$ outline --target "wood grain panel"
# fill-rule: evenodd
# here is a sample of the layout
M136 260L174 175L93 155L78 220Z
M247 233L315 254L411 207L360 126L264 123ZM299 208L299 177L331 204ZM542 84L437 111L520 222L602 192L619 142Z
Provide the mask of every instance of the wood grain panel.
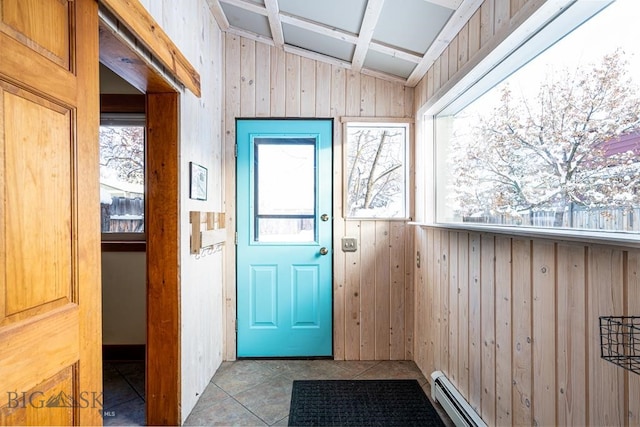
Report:
M62 369L70 366L79 360L80 352L79 330L78 326L79 310L76 304L68 304L50 312L45 315L35 316L24 322L3 328L0 332L0 340L3 344L0 348L0 377L4 385L11 385L11 390L24 391L32 389L44 378L50 378L56 375ZM20 354L15 352L15 348L21 348ZM63 329L64 334L57 333Z
M559 242L552 239L535 239L424 227L416 229L417 248L426 254L416 272L415 326L416 336L415 361L426 376L434 370L443 370L469 403L474 402L478 381L481 388L482 398L477 411L488 425L636 425L640 387L637 376L601 358L598 316L604 315L639 315L640 249L601 245ZM431 327L434 305L433 296L449 291L449 308L441 313L448 316L449 351L447 360L443 360L444 351L435 359L429 360L430 343L438 340L447 329L442 318L436 328ZM474 324L480 328L482 353L473 357ZM448 236L449 243L448 268L443 268L442 243ZM481 374L476 381L470 373L473 369L473 358L480 359ZM480 293L473 291L476 273L480 272ZM473 305L480 306L480 318L473 314ZM495 340L492 339L491 327L495 327ZM476 260L475 249L481 252ZM450 293L458 290L456 298Z
M70 69L71 30L72 26L71 18L74 14L72 8L74 3L64 0L4 0L0 5L0 31L4 32L55 63L68 70ZM41 24L48 21L62 24L47 26Z
M405 356L405 348L404 344L405 336L405 280L407 280L405 272L406 268L405 259L405 233L408 232L404 223L394 222L390 224L389 239L390 242L389 247L390 258L389 262L390 272L389 297L389 357L390 360L404 360Z
M533 352L533 403L533 423L539 425L551 425L556 424L556 400L555 395L557 374L556 369L556 334L557 328L555 312L556 308L556 250L554 242L538 241L533 242L532 268Z
M481 275L480 302L481 354L481 375L480 382L482 391L481 402L481 415L491 425L495 425L496 421L496 345L495 337L496 321L496 302L495 279L496 261L495 236L483 234L481 238L481 250L480 255Z
M625 398L624 371L615 365L598 357L600 350L598 316L624 315L623 288L623 255L622 251L608 247L592 246L589 250L588 260L589 264L588 269L587 308L588 312L587 323L588 351L590 355L588 362L588 390L590 403L588 407L588 423L594 425L623 425L626 417L624 415Z
M531 323L532 312L531 297L531 241L523 239L513 239L512 243L513 281L512 293L513 303L512 307L513 343L512 376L513 374L513 423L517 425L528 425L532 423L532 369L532 353L531 342L532 338Z
M482 386L481 381L482 377L481 366L482 358L481 341L481 248L480 235L476 233L470 234L469 249L469 287L468 292L469 320L469 350L469 401L472 406L477 412L481 412Z
M459 282L458 295L458 312L453 315L457 315L458 329L458 385L461 393L469 398L469 339L469 290L470 270L469 259L469 242L470 238L468 233L460 233L458 236L458 278ZM426 262L431 262L427 259Z
M440 267L438 277L438 281L440 290L438 298L433 301L438 305L440 312L438 317L439 323L439 340L440 344L439 349L435 349L440 352L440 360L443 361L443 366L448 367L449 355L449 343L448 339L449 333L449 288L448 284L449 278L449 247L450 245L448 232L442 229L439 233L439 257Z
M495 354L495 390L496 400L495 419L496 425L512 425L512 419L512 297L512 254L511 239L503 236L495 236L495 316L496 333Z
M301 58L300 75L300 117L316 117L315 112L316 82L316 61L306 58Z
M235 167L235 152L236 136L235 119L240 116L240 37L227 34L224 38L225 54L225 79L226 83L224 93L225 104L223 120L224 124L224 165L225 177L234 177ZM224 354L224 360L236 360L236 277L234 268L225 268L224 303L225 301ZM235 225L236 209L235 196L236 192L235 179L225 179L224 196L226 211L226 217L227 241L231 242L235 240ZM225 251L225 261L228 265L235 266L236 256L236 250ZM282 93L284 97L284 87Z
M376 316L375 283L376 270L375 265L376 261L375 242L376 232L375 221L361 221L360 224L360 331L360 356L361 360L375 360L375 340L376 336L375 323Z
M178 93L147 94L147 124L148 132L147 143L151 148L147 159L148 181L148 201L146 209L154 215L146 215L149 229L162 230L162 233L147 235L147 318L147 353L155 356L147 359L147 375L156 377L157 381L147 382L146 396L147 425L180 425L181 375L180 347L174 344L180 341L181 314L180 309L180 232L178 219L180 208L179 163L178 104Z
M587 420L586 410L587 406L586 367L588 352L585 352L587 342L586 281L587 274L586 251L585 247L577 245L559 244L558 249L557 263L558 267L557 314L557 390L554 394L557 399L558 416L557 420L560 425L587 425Z
M257 43L255 46L255 93L256 97L255 102L255 117L267 117L271 116L271 110L270 112L271 102L270 98L271 94L271 78L270 74L271 70L270 46L262 43Z
M390 360L390 268L390 258L389 223L386 221L375 221L375 241L374 245L375 251L375 268L375 320L374 324L375 338L375 360Z
M347 307L350 296L347 284L348 253L344 253L344 256L334 256L334 291L333 295L334 303L334 357L339 360L345 360L347 343L346 335L347 325L350 321L350 312ZM346 81L345 69L333 65L330 69L330 78L331 82L329 95L330 109L329 116L341 116L345 114L345 108L346 100L344 96ZM342 182L342 135L343 127L334 122L333 130L334 134L333 147L333 188L334 194L341 194ZM333 230L333 240L334 254L338 253L342 237L349 236L347 232L347 225L345 221L340 220L343 210L343 198L334 198L332 218Z
M626 279L627 284L626 301L627 305L626 310L626 315L640 315L640 252L636 251L630 251L627 258ZM640 375L627 372L628 382L628 408L625 410L628 415L628 425L640 425Z
M73 408L69 405L74 402L81 404L93 405L94 411L100 411L102 399L99 392L84 392L82 398L87 400L81 400L74 386L76 379L76 366L69 366L50 378L28 390L18 392L12 391L7 392L6 400L7 404L0 408L0 425L68 426L77 424ZM55 405L58 401L62 405L48 407L49 403ZM47 406L47 410L42 409Z
M441 352L442 348L440 329L440 324L442 317L442 307L440 307L440 286L432 286L428 286L427 293L428 303L431 307L431 316L429 324L429 328L431 331L431 339L429 342L428 355L428 359L429 366L433 367L441 364L442 358ZM427 245L427 260L429 261L427 265L427 276L430 284L440 283L440 253L441 237L439 229L428 234Z
M449 360L448 367L449 377L453 384L457 385L459 380L459 345L458 341L459 331L459 319L457 315L459 308L459 290L458 247L458 233L451 233L447 232L449 235L449 255L447 263L449 267L449 290L448 294L449 300L449 335L448 339L449 353Z
M256 42L248 39L242 38L240 48L240 80L239 84L240 92L240 113L241 117L252 117L256 116L256 79L258 78L256 74Z
M8 258L5 271L6 285L2 291L5 298L4 306L0 308L0 325L11 323L71 301L74 282L72 271L73 253L71 233L73 207L71 196L73 189L71 175L74 159L71 129L72 123L70 110L10 85L0 82L0 91L2 102L5 163L13 166L5 171L5 219L7 226L3 238ZM47 221L42 221L42 208L46 213Z
M345 253L344 259L345 263L346 288L345 295L345 355L345 360L361 360L360 344L361 340L361 300L362 296L361 287L361 256L362 250ZM362 241L360 231L360 223L356 221L349 221L346 223L345 236L357 238L362 247Z

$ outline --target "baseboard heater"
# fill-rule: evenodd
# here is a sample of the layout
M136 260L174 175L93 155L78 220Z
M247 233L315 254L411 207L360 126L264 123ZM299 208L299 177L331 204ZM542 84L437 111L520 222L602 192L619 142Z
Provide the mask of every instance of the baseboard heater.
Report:
M481 418L474 410L450 381L442 371L434 371L431 375L431 388L432 398L441 405L456 426L459 427L465 426L466 427L488 427Z

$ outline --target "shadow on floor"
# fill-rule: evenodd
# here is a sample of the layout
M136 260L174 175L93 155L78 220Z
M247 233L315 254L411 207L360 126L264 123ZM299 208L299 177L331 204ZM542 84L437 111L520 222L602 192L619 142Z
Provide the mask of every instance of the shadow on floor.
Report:
M103 422L105 426L138 426L145 425L145 361L103 361Z

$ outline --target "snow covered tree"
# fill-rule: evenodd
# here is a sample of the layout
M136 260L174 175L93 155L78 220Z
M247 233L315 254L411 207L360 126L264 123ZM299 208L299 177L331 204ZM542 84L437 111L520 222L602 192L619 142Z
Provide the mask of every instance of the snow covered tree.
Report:
M349 208L349 216L363 216L376 217L378 212L384 212L382 216L391 217L404 215L403 198L404 184L403 168L404 164L405 128L365 126L349 126L347 149L347 200Z
M563 214L574 206L625 208L640 205L640 156L640 146L620 153L614 145L617 137L640 131L640 100L637 87L632 83L622 51L616 51L603 57L601 63L574 70L547 74L536 97L515 96L507 83L502 87L500 100L492 110L480 115L466 131L453 137L450 160L454 178L450 189L454 205L461 216L516 216L543 210L556 212L555 226L563 225Z
M117 173L117 178L124 182L140 184L144 184L144 127L140 126L101 126L99 138L100 140L100 164Z

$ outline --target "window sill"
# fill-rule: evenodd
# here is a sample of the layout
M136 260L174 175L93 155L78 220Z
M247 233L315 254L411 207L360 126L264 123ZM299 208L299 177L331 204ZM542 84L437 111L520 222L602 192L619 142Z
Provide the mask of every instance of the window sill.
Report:
M605 232L585 231L558 229L547 229L528 227L498 226L478 225L464 223L435 223L409 222L408 225L423 227L480 232L508 235L514 237L522 237L558 240L591 244L601 244L640 248L640 234L624 232Z
M134 241L128 240L122 241L111 240L113 241L102 241L101 246L102 252L146 252L146 241Z

